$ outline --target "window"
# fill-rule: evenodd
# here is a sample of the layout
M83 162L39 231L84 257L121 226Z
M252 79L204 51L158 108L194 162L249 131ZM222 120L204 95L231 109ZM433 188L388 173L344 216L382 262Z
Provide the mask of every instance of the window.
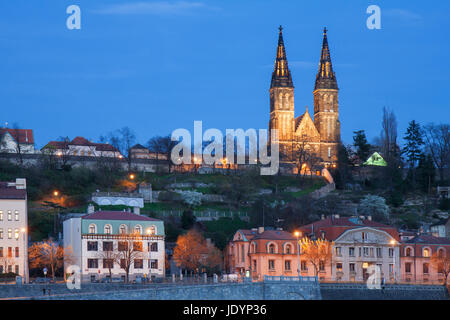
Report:
M285 253L287 254L291 254L291 244L290 246L289 244L285 246Z
M438 263L437 267L437 271L439 274L443 274L444 272L444 263L440 262L441 263Z
M140 225L136 225L135 228L135 233L140 234L142 234L142 227Z
M342 263L337 263L336 266L336 271L338 272L342 272Z
M11 258L12 256L12 247L8 247L8 257Z
M14 234L15 232L15 239L18 239L19 237L19 229L15 229Z
M9 228L8 231L8 239L12 239L12 229Z
M359 253L359 257L361 257L361 249L362 251L361 247L358 248L359 250L358 249Z
M15 212L15 221L19 221L19 213L16 209Z
M423 274L428 274L429 272L429 265L428 263L424 263L423 266Z
M138 251L141 252L143 248L142 246L142 242L133 242L133 249L134 251Z
M8 273L12 273L12 265L8 265Z
M428 248L424 248L423 251L423 257L430 257L430 249Z
M18 274L19 274L19 266L17 265L15 265L15 273Z
M153 259L151 260L150 261L150 268L153 269L158 269L158 261L157 259Z
M257 261L255 260L253 260L253 270L256 271L257 267Z
M88 268L98 268L98 259L88 259Z
M96 228L95 224L91 224L90 226L89 224L89 234L95 234L96 232Z
M103 259L103 268L106 269L114 268L114 260L112 259Z
M9 209L7 214L8 218L8 221L12 221L12 214L10 210Z
M103 251L113 251L113 242L111 241L104 241L103 244Z
M324 272L325 270L325 265L324 261L320 260L322 261L319 261L319 271Z
M411 273L411 263L405 263L405 272L407 273Z
M0 221L3 221L3 211L0 210Z
M150 251L153 252L157 252L158 250L158 243L156 242L152 242L150 247Z
M441 249L438 249L438 257L442 258L443 257L445 256L445 253L443 248L439 248Z
M361 233L362 239L363 242L368 240L368 234L365 232L363 232Z
M391 259L394 255L394 249L393 248L389 248L389 257L391 257Z
M321 238L324 239L325 239L325 231L321 231Z
M370 257L374 257L374 248L369 248L369 253Z
M268 252L272 254L276 253L275 252L275 246L274 244L270 244L268 248Z
M19 256L19 247L15 247L15 257L18 258Z
M3 267L4 266L0 265L0 274L2 274L4 270L3 271Z
M340 256L338 257L342 256L341 247L337 247L335 248L336 252L336 256Z
M355 263L350 263L349 266L349 271L351 272L355 272Z
M4 229L0 228L0 239L3 239L3 230Z
M120 259L120 267L122 268L126 268L127 263L126 259Z
M389 273L391 273L391 275L394 271L394 265L393 264L389 264Z
M308 270L307 266L307 262L304 260L302 260L301 263L301 271L306 271Z
M331 158L331 147L328 147L328 158ZM330 130L329 131L330 133Z
M87 244L87 250L90 251L98 251L98 242L96 241L88 241Z
M134 268L137 269L142 269L143 267L143 259L135 259L134 262Z
M127 251L128 249L128 242L123 241L119 241L118 244L118 251Z
M112 233L112 229L111 225L105 225L104 229L104 233L106 234L110 234Z
M409 248L406 248L405 256L409 256L407 257L411 256L411 248L407 247Z
M240 247L241 255L241 262L244 262L245 260L245 251L244 246L242 243Z
M382 248L376 248L376 253L378 258L381 258L382 256Z
M285 269L286 271L290 271L291 269L291 262L290 260L286 260L285 263Z
M274 270L275 268L275 260L270 259L268 262L269 266L269 270Z
M0 247L0 257L3 257L3 247Z
M119 229L119 233L122 234L126 234L127 230L125 225L121 225Z
M369 248L368 247L364 247L363 249L363 253L364 257L368 257L369 255Z
M156 233L156 228L155 226L151 226L148 230L148 234L151 235L155 235Z

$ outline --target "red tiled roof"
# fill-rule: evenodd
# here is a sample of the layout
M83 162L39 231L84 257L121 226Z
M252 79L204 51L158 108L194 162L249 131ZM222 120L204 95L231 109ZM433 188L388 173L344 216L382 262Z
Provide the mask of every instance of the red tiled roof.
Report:
M82 216L82 219L103 220L121 220L142 221L160 221L160 220L141 215L136 214L132 212L120 211L98 211L91 214L89 214Z
M13 137L15 141L17 141L22 144L34 144L33 130L31 129L18 129L4 128L0 128L0 136L2 136L7 132Z
M70 146L68 145L89 146L93 146L98 151L106 151L119 152L119 150L113 146L109 144L105 143L95 143L91 142L83 137L77 136L79 137L74 138L71 142L61 141L51 141L45 146L42 149L52 146L58 149L66 149Z
M388 233L397 240L400 240L398 232L396 228L391 226L368 220L367 218L363 220L359 218L353 217L344 217L336 218L328 217L325 219L317 221L299 228L304 234L310 234L314 230L315 237L320 237L323 230L325 233L325 238L329 240L334 241L347 230L365 227L369 227L382 230Z
M450 245L450 239L441 237L436 237L428 235L419 235L409 240L403 242L403 243L407 243L426 244L437 244Z
M261 233L260 233L256 230L245 229L241 229L237 231L242 233L246 236L247 240L256 240L260 239L277 240L295 240L295 237L290 233L286 231L280 230L265 230Z
M7 182L0 182L0 199L26 199L27 194L25 189L16 189L16 187L9 187L7 186Z

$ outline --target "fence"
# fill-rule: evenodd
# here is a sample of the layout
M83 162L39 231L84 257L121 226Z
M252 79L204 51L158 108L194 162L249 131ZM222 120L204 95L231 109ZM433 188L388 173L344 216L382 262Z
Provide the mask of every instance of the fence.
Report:
M269 276L265 275L264 278L264 282L308 282L317 283L318 281L317 277L313 276Z

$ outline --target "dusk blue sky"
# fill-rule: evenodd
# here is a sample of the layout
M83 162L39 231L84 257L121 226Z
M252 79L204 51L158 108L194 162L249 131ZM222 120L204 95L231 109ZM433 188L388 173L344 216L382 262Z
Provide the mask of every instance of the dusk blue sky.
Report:
M269 87L275 57L279 24L283 25L287 57L294 81L296 116L302 114L306 104L312 111L313 89L321 48L323 27L327 25L331 56L339 87L341 131L344 142L351 143L353 131L364 129L370 141L380 133L383 105L392 108L397 116L400 137L404 135L408 122L414 119L422 124L433 122L450 122L450 1L444 1L255 1L231 0L221 1L199 0L192 1L74 0L0 0L0 123L18 123L20 127L33 129L38 148L60 136L82 136L95 140L113 130L127 125L135 131L138 142L145 144L151 136L168 134L178 127L193 130L193 120L203 120L203 128L267 128L269 117ZM71 3L81 6L82 30L67 30L66 25L66 9ZM369 30L366 26L366 9L371 3L381 7L382 30Z

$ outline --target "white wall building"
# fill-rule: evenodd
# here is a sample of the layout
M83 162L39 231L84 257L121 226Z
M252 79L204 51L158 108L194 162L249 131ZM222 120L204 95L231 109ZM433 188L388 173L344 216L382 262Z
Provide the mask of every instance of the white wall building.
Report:
M21 154L30 153L35 153L34 147L34 143L33 130L29 129L20 129L0 128L0 152L11 153L23 153Z
M106 143L95 143L88 140L82 137L77 137L70 141L51 141L40 150L43 152L50 152L55 154L59 156L74 156L97 157L102 157L123 158L119 150L110 144Z
M26 179L16 179L16 182L0 182L0 273L6 273L10 272L15 273L23 277L24 281L27 283L29 278L28 265L28 256L27 209Z
M129 280L132 281L139 277L144 278L163 277L165 273L165 237L163 221L136 214L131 212L117 211L99 211L77 218L72 218L63 222L64 248L70 247L73 253L72 262L65 258L65 271L70 264L79 266L81 270L82 281L99 280L109 277L109 265L111 265L111 277L125 279L126 271L120 266L127 263L125 246L136 248L129 272Z

